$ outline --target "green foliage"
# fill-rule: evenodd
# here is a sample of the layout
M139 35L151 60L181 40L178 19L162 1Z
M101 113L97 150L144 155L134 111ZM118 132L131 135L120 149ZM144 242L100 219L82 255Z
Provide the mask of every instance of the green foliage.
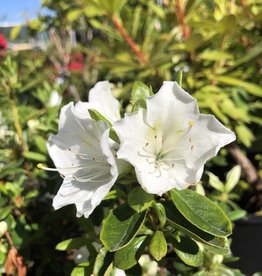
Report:
M156 231L153 236L150 242L149 247L149 251L150 253L156 261L160 261L166 255L167 251L167 244L164 233L160 231Z
M183 216L193 224L202 230L215 236L221 237L230 235L232 233L231 224L229 220L220 208L217 207L217 205L207 198L194 192L190 190L185 190L179 191L174 189L171 193L171 198L177 208L183 215Z
M110 251L115 251L120 249L124 247L133 240L139 230L143 224L146 212L139 213L135 213L128 205L122 205L109 213L109 214L103 223L100 238L105 247Z
M61 181L58 175L37 169L37 162L53 167L47 153L46 142L50 133L56 132L60 103L53 104L51 100L54 90L61 97L62 103L87 99L86 91L98 80L107 79L115 83L114 92L129 112L146 106L145 97L153 95L152 86L156 92L164 80L170 80L183 81L182 86L197 99L202 113L211 113L236 133L238 147L257 167L262 164L255 146L261 144L261 135L258 131L261 124L261 79L259 75L261 68L261 8L256 1L200 1L184 1L184 23L190 31L188 36L184 33L174 1L163 1L162 6L153 1L94 0L88 1L44 0L43 5L56 13L42 16L28 23L29 32L33 35L40 31L46 31L50 38L46 51L36 50L16 53L6 52L6 57L0 55L0 193L0 267L2 271L11 247L5 235L7 230L32 275L113 275L116 267L126 270L126 275L141 275L139 257L143 254L149 254L171 273L175 275L243 275L238 271L228 268L223 263L230 254L228 236L231 232L231 221L244 217L247 212L240 207L241 195L252 186L245 177L245 173L240 174L240 168L226 150L207 165L209 171L202 184L198 184L195 191L171 191L160 198L146 193L133 180L133 170L120 177L102 204L89 219L76 219L72 207L53 212L51 208L51 198L56 192ZM70 71L68 65L77 53L83 54L84 71ZM88 110L92 118L110 123L95 110ZM75 29L78 42L75 48L70 39L70 31ZM79 263L75 256L81 254L83 246L89 255ZM22 26L17 26L10 32L13 39L19 35ZM127 40L127 36L135 43L141 55L137 54ZM112 129L109 136L117 142L118 138ZM101 234L99 227L102 223Z
M144 211L145 210L151 206L153 202L154 196L151 194L146 193L142 188L138 187L136 187L129 193L128 198L128 203L131 208L138 212Z

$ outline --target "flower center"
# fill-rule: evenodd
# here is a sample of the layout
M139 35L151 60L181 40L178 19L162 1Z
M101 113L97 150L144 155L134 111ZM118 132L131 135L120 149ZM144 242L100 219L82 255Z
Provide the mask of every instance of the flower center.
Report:
M174 157L176 151L179 150L189 150L190 153L193 149L193 145L190 145L191 141L192 142L191 138L189 138L189 144L188 146L183 147L177 146L176 145L170 148L167 148L163 147L162 140L161 142L159 141L157 136L156 135L154 136L155 140L153 143L146 142L141 151L138 151L138 155L141 157L146 159L146 161L150 166L154 170L149 170L148 173L151 174L157 174L155 175L159 177L162 175L163 171L170 170L175 168L175 162L178 161L184 160L184 157L178 157L180 156Z

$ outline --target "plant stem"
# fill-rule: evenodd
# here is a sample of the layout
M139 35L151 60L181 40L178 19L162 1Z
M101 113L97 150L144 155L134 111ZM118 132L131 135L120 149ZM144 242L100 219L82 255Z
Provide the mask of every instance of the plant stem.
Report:
M247 180L250 184L254 184L258 179L258 174L254 166L251 162L241 150L238 145L234 143L228 147L230 153L237 162L241 167L245 174L246 174Z
M177 17L179 24L181 27L183 36L186 41L190 36L191 31L189 27L185 22L185 16L184 9L181 4L180 0L175 0L175 5L176 9Z
M126 30L122 24L121 24L119 19L115 14L112 18L112 20L116 29L125 40L128 44L137 57L141 64L145 64L146 63L146 59L142 52L141 51L139 47L128 34Z

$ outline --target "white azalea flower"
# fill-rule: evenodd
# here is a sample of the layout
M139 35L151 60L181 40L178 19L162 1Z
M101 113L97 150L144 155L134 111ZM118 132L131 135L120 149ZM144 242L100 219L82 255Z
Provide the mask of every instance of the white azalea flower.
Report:
M120 119L121 118L120 113L120 104L118 100L114 97L111 90L110 85L108 81L99 81L89 92L89 101L87 102L81 102L81 101L76 104L74 110L73 110L76 115L82 118L85 118L90 117L89 112L88 114L88 109L94 109L97 111L112 123Z
M57 194L54 198L53 203L54 208L57 209L69 204L75 204L77 209L77 217L83 216L88 217L94 209L103 199L107 194L114 183L118 175L118 170L115 158L115 151L113 150L115 143L109 137L109 129L107 124L101 121L96 122L95 120L88 118L82 118L76 115L76 107L71 103L63 107L61 111L59 123L59 131L57 135L53 135L49 138L48 145L48 150L58 172L65 178Z
M235 134L223 126L214 116L200 114L198 108L196 100L178 86L177 82L165 82L156 95L152 96L147 99L147 110L141 109L137 112L132 114L127 114L125 118L115 123L114 128L120 139L120 148L117 154L118 158L124 159L134 166L138 181L146 192L160 195L174 188L180 189L184 189L200 180L203 172L203 167L206 161L217 154L220 148L235 140Z

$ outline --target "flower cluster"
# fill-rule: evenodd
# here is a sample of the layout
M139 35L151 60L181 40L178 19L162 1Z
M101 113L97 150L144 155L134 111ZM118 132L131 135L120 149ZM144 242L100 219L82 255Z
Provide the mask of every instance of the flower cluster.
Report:
M48 143L48 151L58 171L64 179L62 184L53 201L54 209L70 204L75 204L77 209L77 216L89 216L95 207L99 205L116 181L119 174L123 172L130 163L134 168L138 182L147 193L160 195L174 188L179 189L185 189L199 181L202 175L205 162L212 157L216 155L220 148L235 140L235 136L233 132L223 126L214 116L201 114L198 108L196 100L185 91L176 82L166 81L156 95L146 98L146 109L140 108L137 112L125 114L123 119L120 115L120 103L113 96L108 81L97 83L89 93L89 102L70 103L62 108L59 121L59 133L50 137ZM91 109L98 111L107 121L93 120L89 113ZM119 144L110 138L110 129L115 131L119 139Z

